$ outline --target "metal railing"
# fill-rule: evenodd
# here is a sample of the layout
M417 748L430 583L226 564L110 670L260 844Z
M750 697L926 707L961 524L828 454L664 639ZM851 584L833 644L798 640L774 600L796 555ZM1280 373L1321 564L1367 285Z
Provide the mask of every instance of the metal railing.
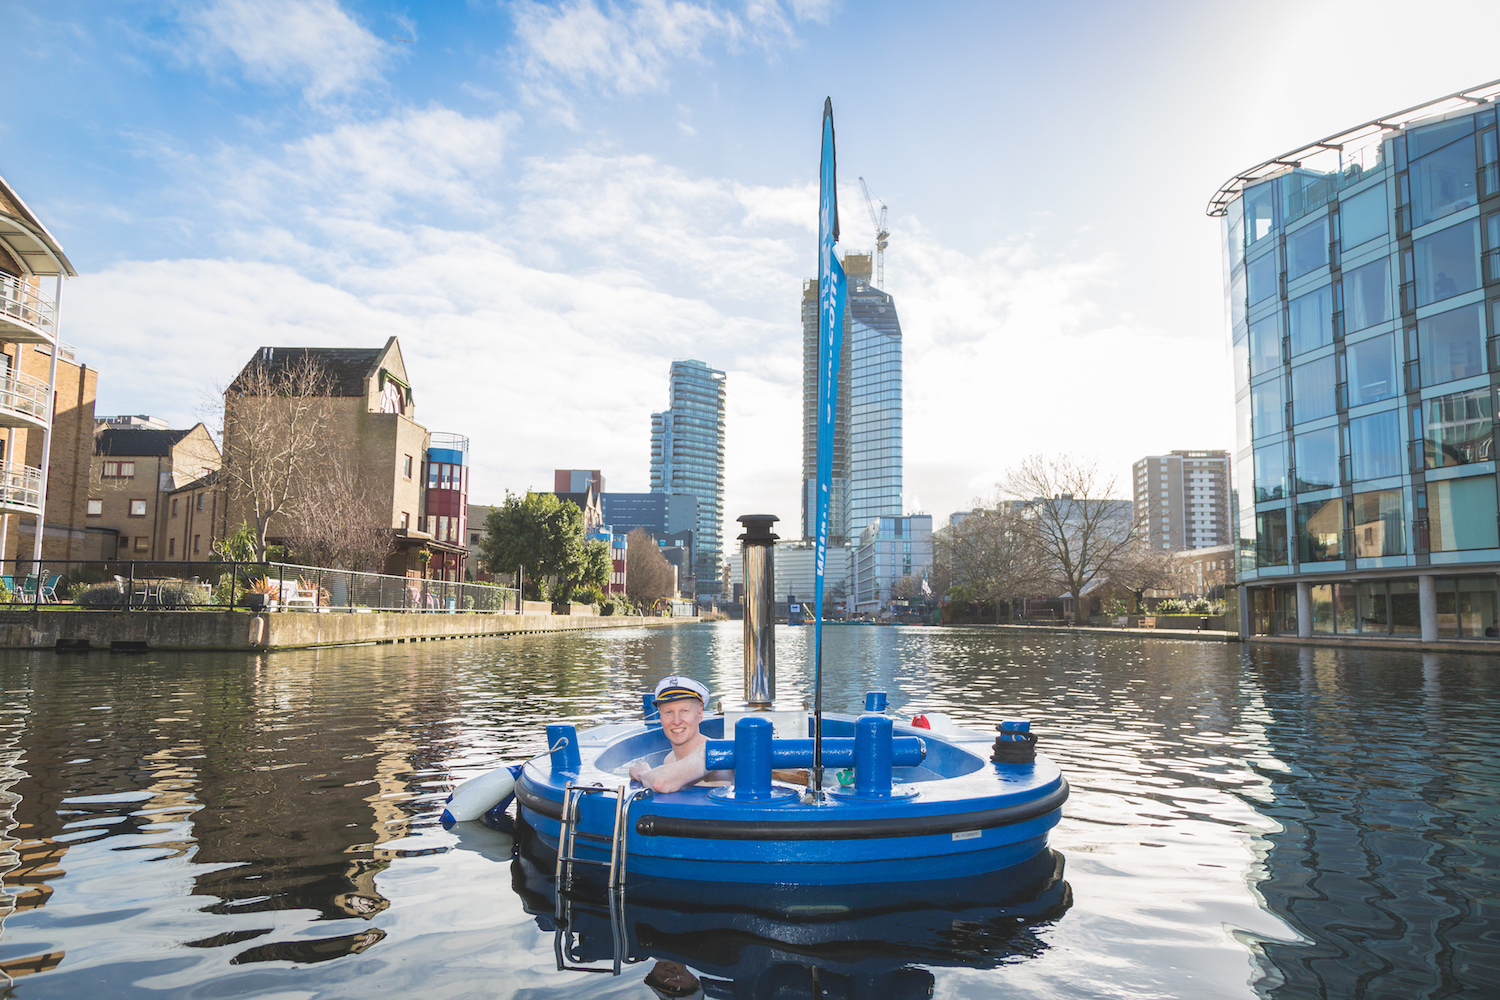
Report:
M42 605L70 602L77 606L99 610L249 610L327 612L396 611L418 613L462 613L519 614L522 608L518 590L480 583L434 580L276 563L103 560L20 560L0 560L0 604Z
M1417 301L1415 285L1415 280L1409 280L1399 283L1400 309L1404 312L1410 312L1417 308Z
M1405 387L1407 392L1415 391L1421 388L1420 359L1414 358L1404 362Z
M1414 473L1426 471L1426 448L1425 439L1408 441L1409 457L1409 471Z
M1415 518L1412 523L1413 554L1426 554L1430 552L1430 527L1428 518Z
M1488 198L1500 192L1500 164L1491 163L1481 164L1476 173L1476 179L1480 198Z
M1500 281L1500 248L1491 248L1483 252L1483 276L1486 283Z
M0 371L0 408L43 423L47 423L51 412L50 393L46 382L28 374L13 371L7 372Z
M0 314L13 320L52 336L55 322L55 303L38 289L25 280L0 272Z
M41 508L42 488L42 469L19 464L6 462L0 464L0 507L15 510L37 511Z

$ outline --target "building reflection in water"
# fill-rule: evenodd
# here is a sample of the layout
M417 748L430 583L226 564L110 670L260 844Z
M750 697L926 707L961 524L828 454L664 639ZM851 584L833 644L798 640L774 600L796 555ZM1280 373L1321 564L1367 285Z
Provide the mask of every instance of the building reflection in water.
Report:
M1270 775L1275 798L1256 807L1280 826L1266 835L1265 878L1256 885L1267 906L1299 931L1303 941L1259 941L1265 974L1258 991L1275 1000L1369 996L1427 997L1480 995L1500 981L1500 913L1484 901L1493 894L1494 855L1486 834L1500 819L1492 771L1500 727L1493 712L1500 680L1489 657L1399 654L1320 647L1286 651L1252 649L1243 654L1270 707L1266 736L1275 754L1296 766Z

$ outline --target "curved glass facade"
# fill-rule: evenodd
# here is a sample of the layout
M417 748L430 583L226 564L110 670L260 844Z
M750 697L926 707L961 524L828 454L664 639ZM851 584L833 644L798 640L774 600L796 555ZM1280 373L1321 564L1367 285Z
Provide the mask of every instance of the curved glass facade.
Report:
M1373 126L1355 143L1315 145L1305 158L1279 158L1275 170L1263 164L1222 188L1210 211L1222 215L1226 302L1236 401L1235 506L1238 574L1253 633L1408 634L1492 638L1500 635L1496 580L1500 557L1494 454L1496 395L1500 382L1500 167L1495 104L1481 100L1399 128Z

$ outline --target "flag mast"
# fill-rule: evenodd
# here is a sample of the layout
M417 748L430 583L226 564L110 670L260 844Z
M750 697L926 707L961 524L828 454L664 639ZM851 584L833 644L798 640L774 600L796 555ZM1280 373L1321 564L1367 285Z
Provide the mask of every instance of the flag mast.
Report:
M847 290L845 273L834 251L840 235L837 204L835 140L831 97L827 97L824 105L820 170L819 235L819 369L816 482L814 716L812 786L815 798L822 801L822 694L821 655L825 573L830 514L834 423L837 406L838 372L843 336L843 320Z

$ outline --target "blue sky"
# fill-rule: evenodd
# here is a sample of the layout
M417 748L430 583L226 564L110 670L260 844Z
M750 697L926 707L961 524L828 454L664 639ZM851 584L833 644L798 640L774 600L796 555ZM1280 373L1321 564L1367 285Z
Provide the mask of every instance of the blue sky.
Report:
M1038 450L1094 457L1127 495L1131 460L1169 449L1233 446L1217 222L1202 215L1207 198L1233 171L1355 123L1500 76L1500 15L1492 5L1091 3L604 2L395 4L309 0L0 4L7 39L7 99L0 121L0 171L57 235L82 274L65 289L64 336L99 373L99 412L153 412L178 424L209 417L213 394L261 344L372 346L399 335L426 426L471 435L474 502L549 483L553 467L603 468L612 490L647 488L650 412L664 406L669 361L696 357L730 372L725 517L766 509L796 523L800 458L800 280L815 273L815 183L822 98L835 101L845 249L871 246L857 176L891 209L887 277L905 326L907 502L941 517L989 491L1008 466Z

